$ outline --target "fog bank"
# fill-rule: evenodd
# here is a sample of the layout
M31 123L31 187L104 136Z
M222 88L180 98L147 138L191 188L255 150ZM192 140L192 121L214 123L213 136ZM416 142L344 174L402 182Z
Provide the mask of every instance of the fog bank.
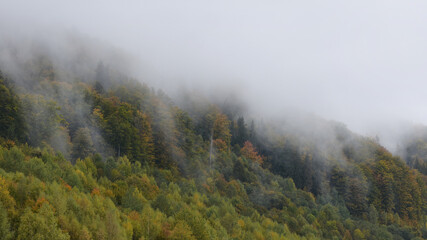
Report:
M425 110L427 81L427 24L427 1L359 1L355 2L327 1L302 2L298 1L154 1L77 1L67 2L48 0L37 1L3 0L0 4L2 11L0 18L1 41L8 39L37 36L50 41L57 41L61 32L81 35L106 45L108 49L126 52L128 57L109 60L112 65L116 65L131 75L156 87L162 88L172 95L184 88L203 92L207 95L232 95L247 103L250 112L265 116L279 116L287 113L291 109L312 113L324 118L343 122L352 130L370 136L379 135L381 143L393 148L404 127L413 124L427 124L427 114ZM76 50L59 44L57 50L73 55ZM106 58L102 53L96 53L99 58Z

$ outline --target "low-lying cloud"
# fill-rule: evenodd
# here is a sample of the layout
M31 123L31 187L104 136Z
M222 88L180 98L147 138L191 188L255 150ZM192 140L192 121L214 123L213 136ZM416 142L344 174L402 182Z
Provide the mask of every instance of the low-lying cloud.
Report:
M427 2L421 0L408 2L396 1L360 1L354 2L332 1L217 1L213 2L192 0L178 1L76 1L67 2L50 0L37 1L8 0L0 2L0 24L1 40L37 36L47 39L61 31L82 34L127 52L132 63L120 58L116 64L131 65L127 70L131 75L173 94L176 89L204 89L211 95L229 88L249 105L253 112L263 115L275 116L283 114L286 109L298 109L345 123L349 128L363 134L380 135L384 144L394 147L394 138L399 135L402 122L427 124L426 96L427 62ZM71 48L59 47L58 52Z

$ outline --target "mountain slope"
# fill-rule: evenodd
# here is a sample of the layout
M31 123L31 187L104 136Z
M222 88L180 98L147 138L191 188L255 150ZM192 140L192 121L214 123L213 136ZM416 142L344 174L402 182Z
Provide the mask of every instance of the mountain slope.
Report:
M21 76L4 70L0 78L0 169L0 231L6 239L93 239L417 239L426 238L427 189L425 175L408 167L400 158L393 156L375 141L352 133L341 124L318 119L281 120L265 122L243 116L232 116L230 109L205 99L189 98L182 109L162 91L156 91L103 64L88 64L91 74L81 77L42 53L20 65Z

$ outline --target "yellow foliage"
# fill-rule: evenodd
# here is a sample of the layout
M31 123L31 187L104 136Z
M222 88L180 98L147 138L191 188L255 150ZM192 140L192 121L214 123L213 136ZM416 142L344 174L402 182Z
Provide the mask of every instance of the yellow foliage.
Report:
M100 109L98 108L94 108L94 109L92 114L97 118L100 120L103 120L103 115Z
M255 239L260 240L265 240L265 238L261 232L260 231L257 231L253 232L253 234L255 238Z
M269 233L270 237L270 239L274 240L275 239L279 239L280 237L278 233L270 231Z
M204 203L202 201L199 193L195 193L193 196L193 203L199 208L204 208L206 207Z
M262 226L266 228L268 228L273 227L273 223L274 224L272 220L269 218L265 218L262 222Z
M0 176L0 200L4 206L4 207L10 211L12 211L14 208L16 204L15 201L11 195L10 197L10 193L8 188L9 186L9 185L4 178Z
M238 225L242 228L245 226L245 222L241 219L240 218L237 222Z

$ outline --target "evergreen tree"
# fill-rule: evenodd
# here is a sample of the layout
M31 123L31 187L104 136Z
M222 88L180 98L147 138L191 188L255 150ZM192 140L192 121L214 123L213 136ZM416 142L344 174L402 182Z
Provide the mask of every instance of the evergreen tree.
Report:
M74 160L78 158L84 159L86 157L94 153L95 151L93 144L92 138L90 134L89 129L85 128L81 128L76 131L74 138L73 136L72 145L73 145L72 150L72 156Z
M21 141L24 140L26 127L25 127L23 114L21 105L17 97L12 90L5 81L2 76L0 71L0 136L6 139L19 140Z

